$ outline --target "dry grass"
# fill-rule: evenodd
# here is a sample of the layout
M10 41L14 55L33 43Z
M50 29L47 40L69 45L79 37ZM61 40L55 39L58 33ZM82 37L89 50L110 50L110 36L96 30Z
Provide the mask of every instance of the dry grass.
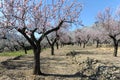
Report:
M91 47L90 46L86 48L83 48L85 49L78 47L80 46L73 45L75 46L65 46L57 50L55 47L55 55L53 56L51 56L50 51L50 49L48 49L44 50L41 54L41 68L42 72L46 73L47 74L52 74L49 76L40 76L40 80L80 80L80 78L76 77L70 77L70 75L73 76L78 72L79 66L77 63L85 60L87 57L92 58L103 61L104 63L108 63L108 62L114 65L120 66L120 49L118 52L118 57L113 57L112 52L113 54L113 48L108 48L104 47L103 49L103 47L99 48ZM10 64L15 66L18 65L24 65L16 68L18 69L14 69L14 72L22 71L21 72L26 76L26 80L35 80L33 79L37 77L34 75L32 75L32 64L30 63L33 63L33 55L26 55L22 57L18 60L11 61L11 63ZM74 51L78 53L74 56L76 57L68 56L65 55L71 51ZM8 72L13 69L6 69L6 72ZM3 59L1 58L5 58L4 57L0 58L2 59L1 61L3 61ZM31 66L29 69L28 66Z

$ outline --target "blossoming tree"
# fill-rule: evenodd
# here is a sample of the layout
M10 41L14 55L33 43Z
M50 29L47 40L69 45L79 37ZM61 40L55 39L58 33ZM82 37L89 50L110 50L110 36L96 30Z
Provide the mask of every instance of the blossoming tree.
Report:
M50 0L52 1L44 0L2 0L0 6L0 23L1 29L5 28L3 29L11 30L15 29L22 34L31 45L33 50L34 58L34 69L33 74L38 75L39 75L43 74L40 69L40 59L41 47L41 43L45 36L51 33L51 32L59 30L60 28L65 26L65 27L69 26L69 23L79 23L79 19L81 10L82 10L82 6L80 2L76 0ZM36 38L36 33L38 34Z
M113 42L114 46L114 52L113 56L117 57L118 48L118 44L120 40L120 8L117 9L113 15L110 8L106 8L104 12L102 13L103 12L98 13L97 18L99 25L100 26L105 30L104 33L106 34L110 37Z

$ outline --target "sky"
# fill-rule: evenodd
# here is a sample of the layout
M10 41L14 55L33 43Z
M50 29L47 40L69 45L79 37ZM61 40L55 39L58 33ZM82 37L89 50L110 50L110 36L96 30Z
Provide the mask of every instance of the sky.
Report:
M81 13L81 19L82 21L85 26L92 26L90 25L94 24L95 20L96 21L95 17L96 17L98 12L103 11L105 11L103 10L107 7L110 7L113 11L118 7L120 6L120 0L79 0L83 5L83 9Z

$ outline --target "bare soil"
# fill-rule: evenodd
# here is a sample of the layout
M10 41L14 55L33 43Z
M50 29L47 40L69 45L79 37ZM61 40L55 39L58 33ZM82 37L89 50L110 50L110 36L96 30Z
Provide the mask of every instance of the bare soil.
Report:
M120 67L120 51L118 51L118 57L113 57L113 48L105 48L107 47L96 48L92 46L84 48L84 49L78 46L74 45L75 46L65 46L61 48L55 50L55 55L53 56L51 56L50 51L50 49L48 49L44 50L41 54L41 71L45 73L47 75L43 76L38 76L32 75L33 67L33 55L27 55L18 57L14 59L10 59L13 57L0 57L0 80L106 80L103 78L97 78L91 79L90 77L81 75L79 72L82 70L80 69L84 66L85 61L89 58L89 59L93 59L99 61L100 61L99 64L103 64L107 66L113 66ZM66 55L70 53L71 54L72 51L76 55ZM119 77L118 79L114 79L112 78L111 80L119 80ZM120 76L119 71L117 75L118 76ZM85 75L87 75L90 71L86 74L84 70ZM80 64L84 64L82 65ZM95 65L97 65L96 63ZM118 71L117 69L116 71ZM111 79L107 79L109 80Z

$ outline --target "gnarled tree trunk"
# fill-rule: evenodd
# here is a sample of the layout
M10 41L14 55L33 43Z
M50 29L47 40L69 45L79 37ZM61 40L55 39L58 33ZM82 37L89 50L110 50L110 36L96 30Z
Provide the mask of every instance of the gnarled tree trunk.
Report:
M31 29L31 33L30 38L26 33L26 29L28 28L25 27L21 29L19 28L20 29L16 29L25 37L32 47L33 48L34 58L34 67L33 74L36 75L43 75L45 74L41 72L40 67L40 59L41 47L40 43L41 43L45 36L51 33L52 32L59 30L64 21L61 21L58 25L58 26L54 28L47 31L43 34L41 36L39 39L36 39L34 34L37 29L38 28L36 28L32 30Z
M114 51L113 56L116 57L117 57L118 48L118 44L120 40L119 38L117 41L115 34L114 36L110 35L109 34L110 38L112 38L114 45Z
M39 48L35 48L37 49L33 49L34 55L34 67L33 74L36 75L41 75L42 73L40 69L40 55L41 49Z

